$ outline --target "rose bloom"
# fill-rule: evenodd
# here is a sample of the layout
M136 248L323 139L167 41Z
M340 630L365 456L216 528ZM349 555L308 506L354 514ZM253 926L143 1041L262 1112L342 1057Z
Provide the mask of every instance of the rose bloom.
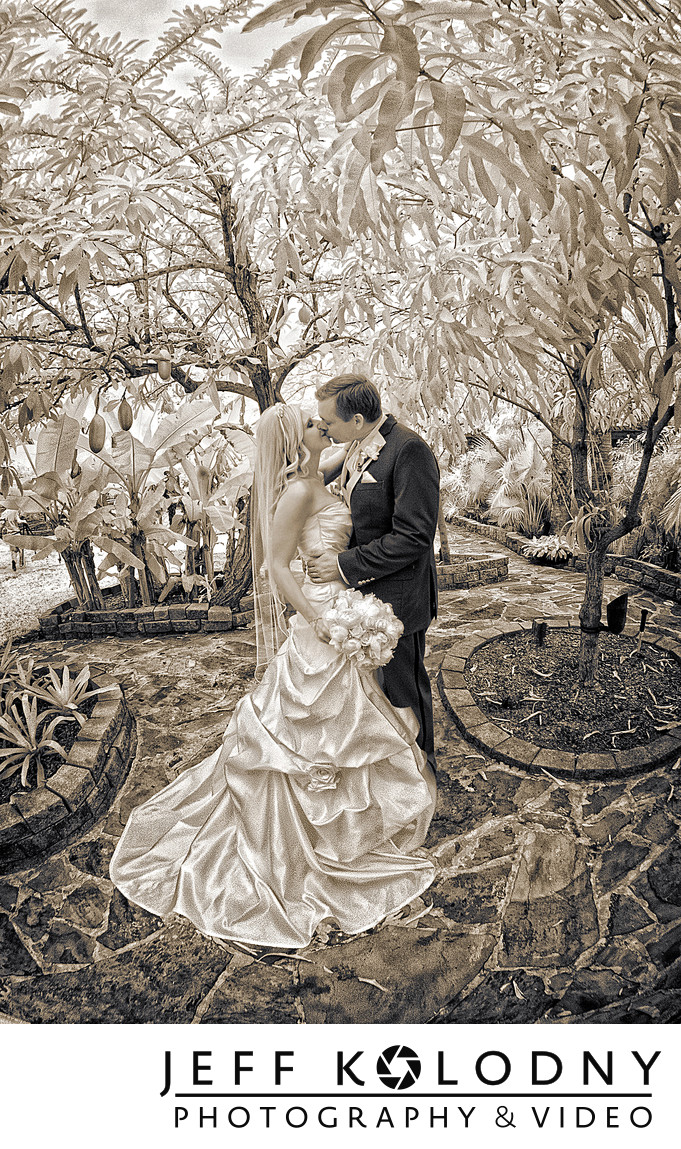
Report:
M330 767L322 766L318 766L310 773L306 788L310 792L318 792L336 788L338 779L338 772Z
M372 637L369 641L369 649L374 659L380 658L384 651L386 645L379 637Z

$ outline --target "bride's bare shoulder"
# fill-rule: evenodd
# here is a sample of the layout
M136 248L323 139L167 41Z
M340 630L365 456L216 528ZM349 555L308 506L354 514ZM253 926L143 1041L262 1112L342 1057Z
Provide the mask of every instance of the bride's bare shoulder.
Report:
M313 487L304 477L290 482L280 498L277 509L289 514L308 512L314 503L315 493Z

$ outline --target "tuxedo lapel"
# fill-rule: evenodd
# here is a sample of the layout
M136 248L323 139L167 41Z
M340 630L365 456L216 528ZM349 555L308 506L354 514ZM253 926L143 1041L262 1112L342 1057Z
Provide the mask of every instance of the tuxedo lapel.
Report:
M346 488L349 499L355 487L360 480L365 471L375 462L378 455L385 445L385 439L380 431L372 439L372 453L365 458L353 471L348 477L346 483Z
M358 443L354 442L349 449L343 462L340 480L340 489L342 497L348 506L350 501L350 490L348 489L349 467L349 458L353 455Z
M367 456L349 473L348 460L345 464L345 481L341 480L348 506L352 492L364 473L375 462L386 444L387 437L397 422L393 416L388 415L378 431L373 434L366 446ZM365 449L361 441L358 450L360 457Z

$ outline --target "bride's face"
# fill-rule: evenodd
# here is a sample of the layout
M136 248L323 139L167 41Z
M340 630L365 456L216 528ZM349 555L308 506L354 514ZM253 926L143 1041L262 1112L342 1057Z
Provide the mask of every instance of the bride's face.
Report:
M304 427L302 441L303 445L313 454L318 454L326 447L330 445L329 438L320 426L320 420L316 418L309 412L303 412Z

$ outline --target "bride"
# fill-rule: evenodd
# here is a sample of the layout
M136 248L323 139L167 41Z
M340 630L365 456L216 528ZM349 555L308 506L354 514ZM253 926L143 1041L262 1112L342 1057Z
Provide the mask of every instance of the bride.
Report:
M257 427L257 454L252 499L252 543L259 666L267 665L260 683L238 703L219 749L132 812L110 864L111 879L127 898L155 914L180 913L206 935L261 946L298 949L308 944L322 921L332 920L347 934L363 932L422 893L431 884L436 870L421 847L434 810L435 779L416 740L419 724L410 709L394 709L378 686L375 673L360 669L333 647L322 615L344 583L299 583L289 566L297 554L305 561L325 551L346 549L352 528L346 503L328 493L324 481L339 469L336 457L320 472L320 455L331 443L316 421L297 406L278 404L264 412ZM287 630L284 615L285 601L295 609Z

